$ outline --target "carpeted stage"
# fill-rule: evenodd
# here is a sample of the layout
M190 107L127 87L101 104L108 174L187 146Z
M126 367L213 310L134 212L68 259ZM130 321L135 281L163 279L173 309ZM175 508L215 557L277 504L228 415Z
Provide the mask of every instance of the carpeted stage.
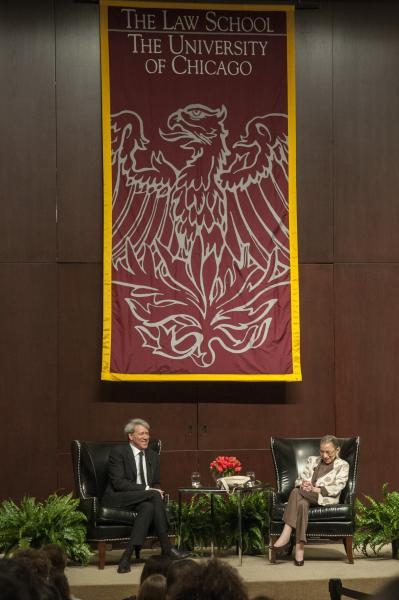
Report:
M250 597L263 593L275 600L329 600L328 579L333 578L342 579L343 585L363 592L372 593L390 578L399 575L399 560L391 560L389 546L379 557L367 558L355 553L355 562L352 566L346 562L346 556L341 544L313 544L306 548L304 567L295 567L292 562L279 561L273 565L264 557L243 556L243 565L238 567L238 557L230 555L218 556L236 567L246 583ZM120 600L137 592L140 575L144 561L133 565L131 573L121 575L116 572L116 564L121 551L107 552L107 565L103 571L98 570L94 560L88 567L72 566L67 567L67 575L74 595L82 600ZM158 553L156 551L144 550L142 554L144 558Z

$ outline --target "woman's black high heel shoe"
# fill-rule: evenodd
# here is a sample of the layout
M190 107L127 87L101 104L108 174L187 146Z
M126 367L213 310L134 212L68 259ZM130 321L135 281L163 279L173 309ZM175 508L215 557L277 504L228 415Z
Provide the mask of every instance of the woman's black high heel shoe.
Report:
M281 546L277 547L273 545L269 545L269 549L271 553L271 559L270 559L272 563L275 562L278 557L284 554L286 555L291 547L291 543L289 542Z
M294 553L294 564L299 567L304 566L304 555L302 559L303 560L297 560ZM303 551L303 543L302 546L301 550Z

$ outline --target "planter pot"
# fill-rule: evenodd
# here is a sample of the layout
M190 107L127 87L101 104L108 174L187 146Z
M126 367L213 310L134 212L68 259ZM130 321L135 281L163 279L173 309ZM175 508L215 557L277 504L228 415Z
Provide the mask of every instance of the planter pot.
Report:
M399 561L399 539L398 539L391 541L392 545L392 558L394 559L398 559Z

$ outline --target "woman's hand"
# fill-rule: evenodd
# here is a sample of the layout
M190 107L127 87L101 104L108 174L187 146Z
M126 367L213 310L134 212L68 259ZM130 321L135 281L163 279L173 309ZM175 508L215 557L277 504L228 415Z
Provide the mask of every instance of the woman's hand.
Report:
M302 480L301 486L300 486L302 490L308 492L313 491L312 489L313 487L311 481L307 480Z
M320 488L312 485L311 481L305 480L303 480L301 485L300 488L304 491L309 492L313 492L320 493Z

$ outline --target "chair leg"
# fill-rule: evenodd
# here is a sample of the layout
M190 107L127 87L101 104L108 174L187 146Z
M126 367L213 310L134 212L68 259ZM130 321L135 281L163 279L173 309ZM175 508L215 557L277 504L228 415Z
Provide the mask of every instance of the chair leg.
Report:
M345 548L349 564L353 564L354 563L353 552L353 536L343 537L343 541Z
M342 581L339 579L330 579L329 582L329 586L330 600L341 600L342 594Z
M269 548L269 562L274 564L276 561L276 552ZM279 536L277 535L270 535L269 538L269 545L272 546L277 540Z
M106 543L102 541L98 542L98 569L103 570L105 566L106 552Z

